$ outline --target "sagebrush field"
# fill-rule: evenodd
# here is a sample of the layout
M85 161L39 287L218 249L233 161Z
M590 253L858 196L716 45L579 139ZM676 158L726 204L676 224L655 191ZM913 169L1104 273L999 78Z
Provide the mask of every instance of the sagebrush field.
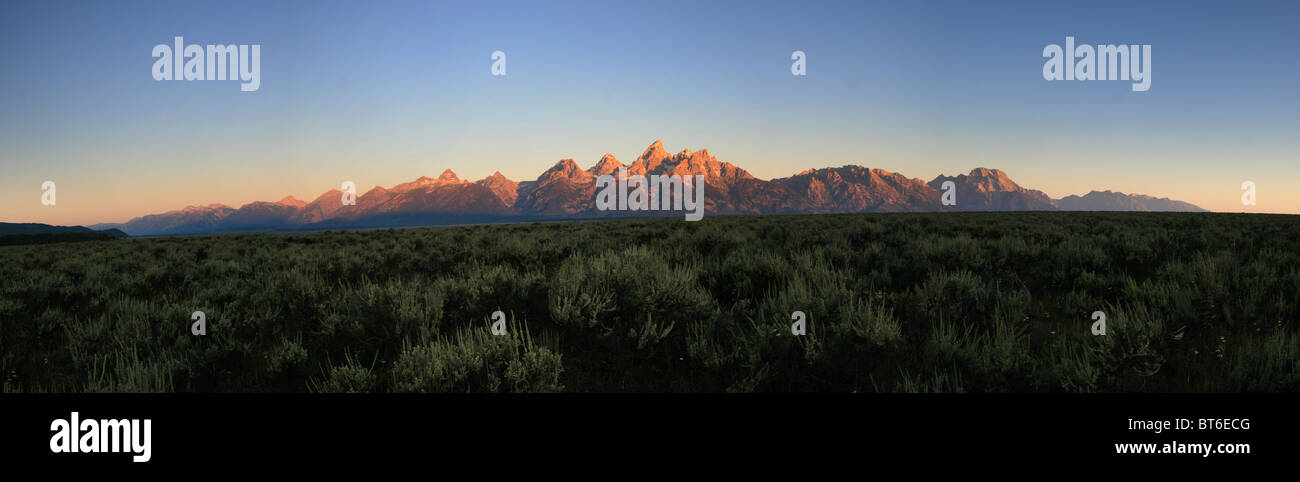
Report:
M694 223L674 218L312 233L197 236L0 247L0 367L6 392L314 391L447 392L597 391L988 392L1121 391L1300 391L1300 217L1277 215L1028 212L1024 213L868 214L704 218ZM492 336L489 315L499 309L508 315L509 335ZM793 311L807 313L808 336L790 335ZM1107 336L1091 335L1093 311L1106 313ZM206 313L207 336L189 333L195 310Z

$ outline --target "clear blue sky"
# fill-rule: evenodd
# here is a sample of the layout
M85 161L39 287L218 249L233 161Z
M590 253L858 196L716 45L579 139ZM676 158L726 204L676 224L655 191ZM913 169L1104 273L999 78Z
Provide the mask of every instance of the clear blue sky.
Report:
M703 148L764 178L787 176L807 168L859 164L925 179L982 166L1003 169L1020 183L1057 197L1103 188L1173 197L1218 210L1300 212L1300 62L1297 52L1300 2L634 2L287 2L6 2L0 6L0 181L0 220L77 224L124 220L137 215L217 202L234 205L292 195L309 200L349 179L365 190L451 169L471 180L499 171L515 180L531 179L560 158L570 157L586 168L608 151L627 162L657 138L671 150ZM1125 81L1047 82L1042 77L1042 48L1069 35L1087 44L1152 44L1152 87L1135 93ZM181 34L189 44L261 44L261 89L245 94L231 81L173 82L153 80L151 49ZM44 179L58 182L59 206L41 207L39 186ZM1259 205L1248 209L1238 202L1243 179L1259 184ZM807 52L807 77L789 74L793 50ZM492 77L490 53L506 51L508 76Z

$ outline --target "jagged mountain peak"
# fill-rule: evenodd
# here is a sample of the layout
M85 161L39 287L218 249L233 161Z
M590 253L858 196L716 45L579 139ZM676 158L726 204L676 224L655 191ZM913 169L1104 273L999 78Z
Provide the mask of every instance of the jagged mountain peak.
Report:
M975 177L996 177L1000 178L1007 177L1006 173L998 169L994 169L982 167L976 167L971 170L968 175Z
M566 158L559 161L549 169L543 173L538 177L536 182L552 182L556 180L563 179L572 182L586 182L594 179L593 174L580 168L572 158Z
M867 183L885 180L896 182L905 181L909 182L916 181L900 174L877 168L869 168L858 165L845 165L838 167L831 167L816 169L808 169L791 177L816 177L822 180L844 180L848 182L863 182Z
M693 161L696 162L706 162L710 160L716 160L716 157L711 156L707 148L704 148L694 152L688 149L685 149L678 155L682 158L689 162Z
M1128 194L1108 189L1104 191L1093 190L1083 196L1069 195L1056 201L1061 210L1078 211L1164 211L1187 212L1204 212L1205 210L1192 204L1167 198L1161 198L1140 194Z
M182 209L177 211L171 211L174 212L208 211L222 209L234 209L226 205L218 203L213 203L206 205L189 205Z
M518 188L520 183L509 179L497 171L490 176L475 183L490 190L505 206L513 206L518 196Z
M518 183L508 178L499 172L494 172L493 174L476 182L477 184L486 185L514 184Z
M1006 173L1000 170L979 167L970 171L968 177L977 179L974 185L981 189L995 191L1015 191L1021 189Z
M597 176L610 174L625 166L630 175L702 175L706 178L705 211L710 214L777 214L841 212L1029 210L1201 210L1191 204L1160 198L1102 191L1056 200L1039 191L1020 187L1002 170L981 167L956 176L940 175L929 183L886 170L855 165L807 169L789 177L769 180L757 179L736 165L718 160L708 149L684 149L670 156L657 139L631 164L624 166L613 154L605 153L593 167L583 171L572 158L561 159L532 181L514 182L498 172L478 181L466 182L448 168L437 178L423 177L388 188L377 186L357 198L355 205L343 205L341 190L330 189L308 204L289 195L277 202L253 202L237 210L221 204L189 206L181 210L135 218L122 225L123 231L133 235L184 234L243 229L275 229L306 225L332 228L355 226L422 225L464 221L465 217L509 219L582 218L617 216L657 215L652 213L612 213L600 211L594 202ZM942 184L955 181L957 205L941 204Z
M448 184L459 184L464 183L451 169L447 169L437 178L431 178L427 176L422 176L412 181L399 184L390 189L375 192L383 194L389 192L396 193L404 193L415 190L425 190ZM376 185L376 189L381 188Z
M581 170L572 158L565 158L556 162L547 172L557 172L568 173Z
M330 189L322 194L312 201L312 203L318 203L327 200L332 199L337 200L341 199L342 191L338 189Z
M930 188L943 191L945 182L953 182L956 189L956 210L1057 210L1056 201L1041 191L1023 188L1013 181L1004 171L980 167L971 170L969 174L962 174L954 176L939 175L929 183Z
M646 148L642 155L637 159L645 166L647 170L653 170L666 159L671 156L664 147L661 140L655 140L650 146Z
M283 198L277 202L277 204L293 206L297 207L301 207L306 205L309 203L296 199L293 195L288 195Z
M921 181L879 169L871 169L857 165L844 166L805 170L791 177L772 180L795 192L803 198L812 212L881 212L938 210L939 203L938 194Z
M611 174L615 172L618 168L623 167L623 164L617 160L613 154L605 153L601 158L592 168L587 171L596 176Z

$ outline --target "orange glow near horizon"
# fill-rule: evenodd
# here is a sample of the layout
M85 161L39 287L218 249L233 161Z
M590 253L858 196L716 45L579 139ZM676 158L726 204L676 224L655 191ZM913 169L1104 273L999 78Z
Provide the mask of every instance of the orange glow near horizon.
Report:
M136 217L209 204L222 204L237 208L253 201L277 201L288 195L309 202L347 180L355 182L361 195L375 186L389 187L424 176L436 177L443 169L452 169L462 180L475 181L499 171L514 181L533 180L560 158L571 157L584 169L594 164L600 155L587 153L586 157L551 154L552 160L540 160L544 154L529 156L538 159L527 163L495 158L472 163L463 157L443 163L416 159L418 155L395 161L372 161L360 166L350 162L321 162L322 169L305 169L300 162L281 163L278 169L254 162L235 170L207 164L182 178L204 180L179 182L171 177L184 174L183 169L143 169L149 176L125 171L93 170L57 178L57 206L42 206L40 200L42 179L29 176L22 184L31 188L22 190L12 179L5 181L7 188L0 195L0 202L9 207L0 214L0 222L31 222L60 225L86 225L124 222ZM1185 201L1212 211L1300 214L1300 191L1288 188L1297 182L1282 176L1259 176L1253 180L1257 185L1257 206L1242 206L1240 184L1243 179L1218 178L1190 171L1158 183L1149 182L1161 173L1148 173L1119 164L1114 168L1096 168L1083 173L1059 172L1042 163L1008 162L1012 167L983 162L956 169L957 163L891 162L881 159L853 162L791 163L780 156L759 160L736 159L726 151L710 151L722 161L736 164L762 179L790 176L810 167L836 167L850 163L879 168L927 181L939 174L952 175L963 174L975 167L1002 169L1022 187L1040 190L1056 199L1073 194L1108 190ZM626 165L642 152L625 150L615 156ZM665 143L671 153L685 148ZM1134 174L1121 176L1109 174L1111 170ZM689 146L692 150L708 146ZM259 170L266 174L252 175Z

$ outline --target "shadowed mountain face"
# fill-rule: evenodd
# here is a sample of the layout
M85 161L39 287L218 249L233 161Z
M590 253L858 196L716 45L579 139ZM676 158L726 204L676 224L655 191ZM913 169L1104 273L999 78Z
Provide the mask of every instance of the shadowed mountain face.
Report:
M295 224L309 224L323 221L332 218L334 213L343 207L341 201L343 192L337 189L332 189L317 197L317 198L311 202L300 208L294 218Z
M918 179L911 179L902 175L878 169L869 169L859 166L844 166L839 168L809 169L791 177L772 180L778 184L787 187L800 197L804 204L804 212L895 212L940 210L941 205L939 193Z
M377 186L356 197L355 205L343 205L343 191L330 190L308 203L289 197L276 202L253 202L237 209L222 205L191 206L181 210L136 218L122 224L99 224L95 229L118 228L132 235L181 234L236 231L428 225L478 222L666 215L674 211L601 211L596 208L597 180L605 175L705 176L705 215L881 212L1048 210L1203 211L1192 204L1147 196L1094 191L1084 196L1070 196L1057 202L1041 191L1020 187L1003 171L978 167L967 174L937 177L928 183L896 173L852 165L833 168L810 169L785 178L760 180L736 165L719 160L706 149L670 154L658 140L628 165L608 153L586 170L571 159L562 159L533 180L515 182L497 172L481 181L464 181L449 169L436 178L424 177L388 188ZM942 206L943 183L951 181L956 190L957 206Z
M357 219L371 216L389 214L399 215L412 214L483 214L504 216L511 214L506 204L490 188L480 184L463 181L451 170L446 170L436 179L425 177L387 189L378 187L360 198L356 206L343 206L333 217L348 219Z
M930 182L929 186L937 190L943 190L943 182L950 181L954 183L956 190L956 206L959 210L980 211L1003 211L1056 210L1055 202L1047 195L1040 191L1023 188L1010 179L1005 172L995 169L975 168L969 174L952 177L940 175Z
M274 226L286 224L292 222L307 203L297 200L291 196L287 196L280 201L276 202L253 202L239 208L222 219L223 224L233 227L251 227Z
M513 206L518 197L518 183L507 178L499 172L495 172L492 176L476 182L476 184L486 188L494 194L501 202L504 206Z
M1205 212L1206 210L1186 202L1137 194L1130 195L1118 192L1107 191L1101 192L1094 190L1083 196L1071 195L1057 201L1058 207L1062 210L1077 211L1169 211L1192 212Z
M93 232L94 230L81 226L57 226L45 224L33 223L0 223L0 236L11 235L57 234L72 233L80 233Z
M562 159L542 174L534 181L519 182L517 189L517 200L514 207L522 214L534 216L573 216L594 210L595 183L597 177L590 172L582 170L572 159Z
M210 232L223 225L223 221L236 211L234 208L219 204L213 204L206 206L189 206L183 209L139 217L122 224L98 224L90 227L94 229L118 229L133 235L178 234L190 234Z
M110 229L96 230L82 226L58 226L34 223L0 223L0 246L31 244L39 244L86 241L105 240L127 237L127 234L117 229Z

